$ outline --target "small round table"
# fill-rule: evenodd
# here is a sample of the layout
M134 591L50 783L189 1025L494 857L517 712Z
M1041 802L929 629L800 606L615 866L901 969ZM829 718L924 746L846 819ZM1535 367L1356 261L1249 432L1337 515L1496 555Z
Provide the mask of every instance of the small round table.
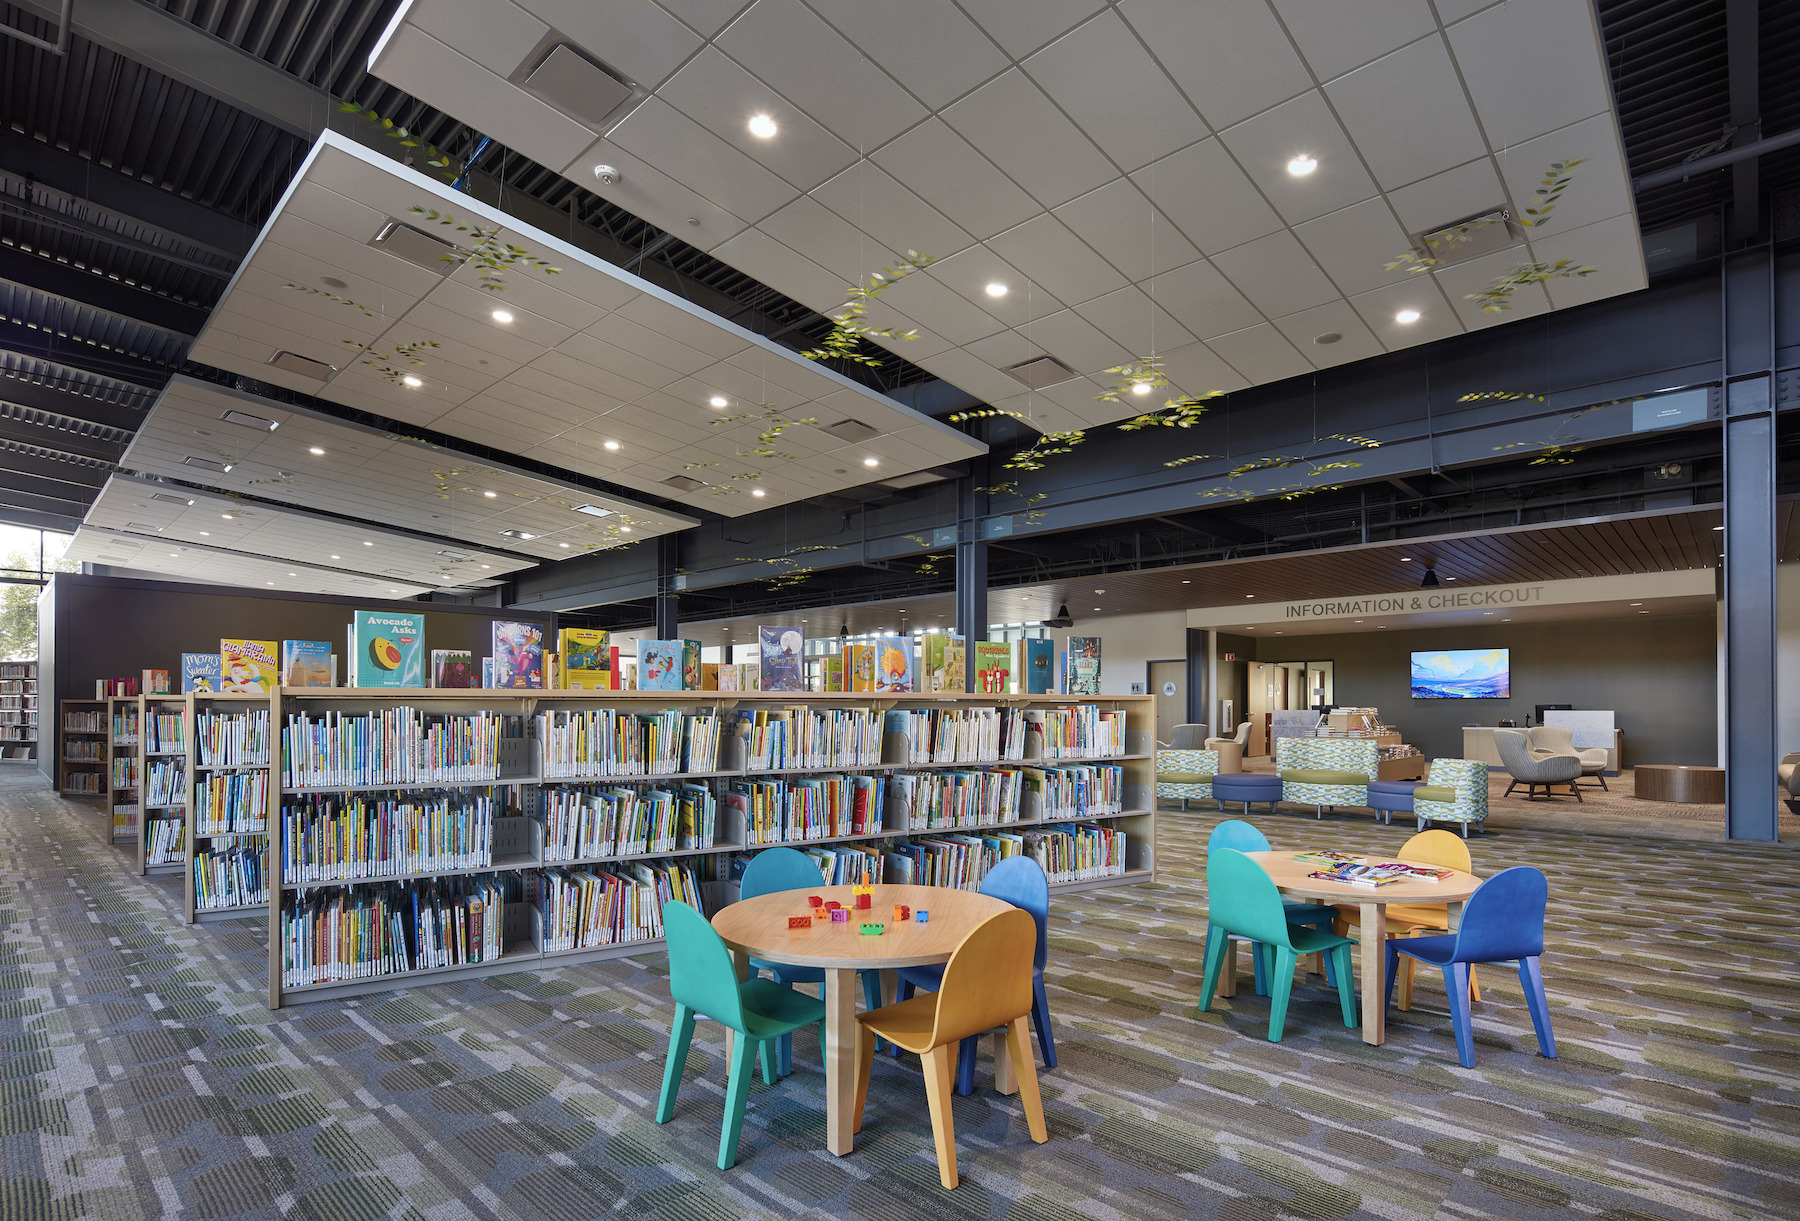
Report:
M1385 1041L1386 904L1446 903L1449 927L1454 930L1459 922L1463 903L1482 883L1475 875L1458 871L1438 882L1400 882L1373 888L1310 878L1310 874L1326 867L1318 863L1294 860L1294 852L1265 851L1245 854L1263 868L1284 896L1312 900L1330 905L1357 905L1360 910L1359 930L1362 985L1362 1036L1365 1043L1377 1046ZM1366 858L1372 862L1402 859L1372 854ZM1425 866L1425 862L1405 862Z
M1634 796L1640 799L1674 803L1721 804L1726 801L1726 770L1720 767L1675 765L1639 765L1634 768Z
M892 1001L896 968L946 962L965 937L986 919L1012 909L1007 902L971 891L942 887L903 885L875 885L869 911L854 911L852 887L836 886L767 894L726 906L712 920L713 927L732 950L741 978L749 978L749 958L824 969L826 1014L824 1038L827 1108L827 1148L841 1157L854 1150L857 1037L855 1006L857 972L868 969L883 970L883 999ZM788 929L788 917L811 913L806 899L812 894L852 907L850 921L801 929ZM928 923L892 922L895 904L929 912ZM882 935L864 935L859 931L863 922L884 924Z

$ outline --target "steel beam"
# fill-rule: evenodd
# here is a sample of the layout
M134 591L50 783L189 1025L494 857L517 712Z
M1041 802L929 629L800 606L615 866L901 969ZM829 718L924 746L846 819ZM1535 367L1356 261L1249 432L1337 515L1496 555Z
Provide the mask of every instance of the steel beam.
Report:
M1754 143L1761 139L1759 61L1759 0L1726 0L1729 106L1734 143ZM1762 217L1758 159L1750 156L1732 164L1733 191L1732 206L1732 235L1740 241L1749 241L1761 230Z
M46 455L17 451L0 446L0 473L12 472L66 486L70 491L86 491L85 501L90 503L111 473L111 468L79 462L63 461Z
M80 517L85 515L92 502L92 498L68 494L63 485L52 484L31 477L0 471L0 503L49 514Z
M41 512L12 505L6 502L4 495L0 493L0 524L12 525L30 529L47 530L71 535L81 524L81 518L61 514Z
M146 418L148 407L136 407L81 393L75 387L82 384L72 382L67 386L0 376L0 401L111 427L135 431ZM152 396L155 392L145 388L142 393Z
M70 265L0 246L0 279L184 337L196 336L210 315L208 311L102 275L76 269Z
M33 446L110 463L116 462L123 452L124 443L32 423L25 419L0 414L0 437Z
M1774 840L1778 834L1778 809L1772 788L1779 757L1776 732L1776 647L1777 613L1775 482L1776 421L1773 391L1775 339L1774 257L1767 244L1723 257L1723 311L1721 341L1727 384L1724 430L1723 701L1722 716L1726 766L1728 836L1733 839Z
M657 638L664 641L678 639L678 599L676 589L676 577L680 562L680 533L667 533L657 537L657 562L656 591L653 604L653 614Z
M965 692L977 691L977 672L974 649L975 641L985 639L988 625L988 544L980 537L980 518L986 513L988 494L976 490L977 476L966 476L958 481L957 498L958 519L955 558L955 589L956 629L964 638Z

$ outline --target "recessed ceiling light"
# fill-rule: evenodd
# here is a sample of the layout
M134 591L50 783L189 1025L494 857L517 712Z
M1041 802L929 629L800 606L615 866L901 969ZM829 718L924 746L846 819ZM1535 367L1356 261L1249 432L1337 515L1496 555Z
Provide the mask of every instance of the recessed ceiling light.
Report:
M523 541L530 541L538 536L533 533L517 529L507 529L499 532L502 536L509 537Z
M1248 598L1253 598L1256 596L1253 594L1246 594L1245 597Z
M630 533L631 529L629 526L621 525L619 529L621 533Z
M570 546L570 544L564 542L559 544L560 547L567 550Z
M222 519L229 520L234 519L234 515L230 513L222 513L221 515Z
M266 585L272 586L276 583L273 581L266 581Z
M1421 316L1420 311L1413 309L1404 309L1395 314L1395 321L1402 324L1409 324L1418 321Z
M298 573L292 572L288 572L286 576L292 577L296 577Z
M1638 607L1644 605L1640 602L1635 602L1628 604L1633 607Z
M505 324L509 324L514 321L514 315L508 311L501 309L493 310L491 314L492 319L498 323Z
M769 139L775 136L779 129L774 120L765 114L757 114L749 120L748 127L751 134L761 139Z
M1453 576L1449 576L1444 578L1444 580L1449 581L1454 581L1458 579L1457 577Z
M1180 583L1187 584L1191 583L1191 580L1185 579Z
M339 560L341 557L338 555L334 554L329 557L334 560Z
M374 544L371 540L364 540L363 543L364 546L373 546Z
M1147 382L1140 381L1133 386L1132 392L1137 395L1148 395L1153 387Z
M309 452L316 456L321 456L325 454L325 450L321 447L314 446L309 448Z
M610 440L603 442L603 448L609 451L618 451L621 447L619 442Z
M489 498L497 498L497 493L491 490L487 490L483 492L484 497Z
M614 511L603 507L591 504L586 504L575 507L574 511L599 518L614 516Z
M1715 531L1723 531L1725 527L1722 525L1711 528Z
M754 488L751 493L753 497L762 498L766 496L766 491L761 488Z
M484 570L490 570L490 565L483 564L479 567ZM567 546L567 544L563 544L563 546Z
M1287 171L1294 176L1307 176L1317 168L1318 163L1316 159L1308 154L1303 153L1291 159L1287 164Z
M412 375L408 375L403 378L403 383L410 388L420 388L423 384L421 379Z
M1005 296L1009 290L1006 284L998 282L991 282L984 287L987 295L997 298Z
M397 594L399 590L390 587L390 593Z
M1098 588L1093 591L1097 595L1104 595L1105 591L1103 588Z
M879 460L874 456L863 458L863 464L868 467L873 467L877 466Z
M172 552L167 554L172 558L179 558L179 552Z
M710 407L719 408L724 408L728 406L728 399L720 395L714 395L709 400Z
M204 537L209 537L210 533L206 531L199 531L199 536Z

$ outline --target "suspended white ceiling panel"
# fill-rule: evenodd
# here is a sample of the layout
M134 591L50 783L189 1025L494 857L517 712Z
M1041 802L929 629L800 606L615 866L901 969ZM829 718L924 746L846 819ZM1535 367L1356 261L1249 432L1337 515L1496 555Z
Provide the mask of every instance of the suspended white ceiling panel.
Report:
M479 30L462 0L406 0L370 58L371 72L817 310L837 309L850 286L911 248L941 261L881 295L881 323L923 332L893 350L967 391L1052 429L1113 420L1140 407L1097 402L1089 382L1069 381L1076 394L1027 393L1006 369L1044 353L1090 379L1129 359L1183 352L1170 380L1188 394L1240 388L1639 288L1647 280L1603 48L1591 5L1563 0L1337 0L1055 0L927 0L900 6L845 0L757 0L748 6L644 0L585 6L562 0L484 0ZM1413 275L1385 268L1419 234L1500 206L1520 214L1552 161L1584 160L1553 214L1479 267ZM515 83L564 43L603 66L645 100L597 122ZM1486 315L1464 297L1516 266L1567 258L1600 274L1519 289L1512 311ZM625 171L611 186L594 179L600 163ZM759 114L777 125L766 140L748 129ZM1286 168L1303 153L1318 163L1305 177Z
M537 566L535 559L405 534L288 507L257 502L150 479L112 475L89 510L83 524L163 545L164 553L195 547L367 576L378 582L402 581L440 590L496 584L505 574Z
M140 535L85 524L76 531L64 556L71 560L209 584L381 598L410 597L429 592L433 586L391 579L382 579L341 570L321 568L207 547L168 544L148 540Z
M481 203L328 132L317 143L189 353L193 359L391 419L696 507L734 515L984 453L985 447L952 427L924 416ZM869 427L868 440L848 446L822 429L849 419ZM758 442L772 420L784 425L774 443ZM649 528L649 511L638 505L631 514ZM665 515L665 529L694 523Z
M518 555L560 560L694 526L698 519L587 490L398 435L296 409L178 374L172 378L119 462L124 468L263 499L301 506L509 553L512 567L529 567ZM438 546L473 552L446 541Z

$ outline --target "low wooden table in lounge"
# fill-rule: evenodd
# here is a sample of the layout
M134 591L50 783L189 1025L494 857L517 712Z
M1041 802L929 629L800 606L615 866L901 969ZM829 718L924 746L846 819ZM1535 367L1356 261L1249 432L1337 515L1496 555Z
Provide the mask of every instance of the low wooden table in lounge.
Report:
M1675 765L1639 765L1634 768L1634 795L1641 799L1673 803L1722 804L1726 801L1726 770L1719 767Z
M857 1029L855 1007L860 969L882 969L884 1001L892 1001L896 988L895 969L946 962L968 933L985 920L1012 907L1003 900L955 888L902 885L875 885L869 912L853 912L850 922L789 930L787 918L808 912L807 897L813 894L848 905L854 902L851 886L834 886L767 894L726 906L713 918L712 925L733 952L741 977L748 978L750 958L824 969L826 1013L824 1039L827 1109L827 1148L841 1157L854 1151ZM895 904L929 911L928 923L891 921ZM996 1042L996 1073L1004 1093L1008 1075L1003 1041ZM881 935L862 935L859 923L866 921L887 926Z
M1475 875L1458 871L1439 882L1399 882L1373 889L1315 879L1308 875L1323 868L1320 864L1295 860L1295 852L1265 851L1245 854L1266 871L1284 897L1306 899L1331 905L1353 904L1359 907L1362 1038L1366 1044L1379 1045L1385 1041L1386 904L1445 903L1451 930L1457 928L1464 903L1482 883ZM1402 858L1370 855L1370 861Z

